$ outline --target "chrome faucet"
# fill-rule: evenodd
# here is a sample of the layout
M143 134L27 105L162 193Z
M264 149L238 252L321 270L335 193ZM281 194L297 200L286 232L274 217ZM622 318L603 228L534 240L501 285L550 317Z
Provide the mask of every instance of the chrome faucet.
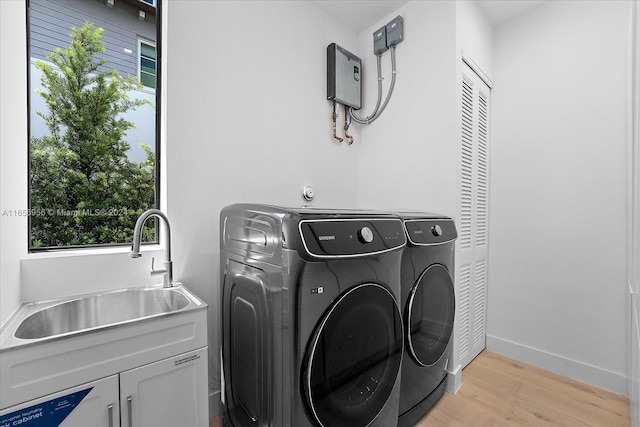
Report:
M166 258L164 262L164 268L160 269L154 269L154 263L155 259L152 257L150 274L153 275L164 274L163 285L164 288L168 288L173 286L173 276L171 256L171 242L169 221L165 214L156 209L149 209L140 215L135 225L132 247L130 254L131 258L139 258L143 255L140 251L142 236L141 230L148 217L155 216L163 220L165 224L166 236L166 245L165 252Z

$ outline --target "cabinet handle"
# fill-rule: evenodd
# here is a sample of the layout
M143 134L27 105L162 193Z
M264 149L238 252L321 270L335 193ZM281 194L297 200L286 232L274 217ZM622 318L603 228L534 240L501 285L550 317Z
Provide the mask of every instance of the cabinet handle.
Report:
M109 427L113 427L113 404L109 404L108 407L108 425Z
M127 399L127 407L129 422L129 427L133 427L132 408L132 396L128 396Z

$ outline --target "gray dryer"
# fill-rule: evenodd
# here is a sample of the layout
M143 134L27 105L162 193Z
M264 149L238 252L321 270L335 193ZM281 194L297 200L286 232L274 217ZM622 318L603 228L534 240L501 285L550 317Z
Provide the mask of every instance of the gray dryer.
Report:
M444 394L446 386L447 370L450 357L455 311L454 270L455 241L457 237L456 227L452 219L442 215L412 212L396 213L403 221L408 241L402 257L401 290L401 304L405 329L405 353L402 366L399 420L398 427L411 427L429 412Z
M223 208L220 220L221 244L223 405L225 422L231 426L290 427L316 426L335 427L395 426L398 418L399 380L403 350L403 324L399 307L401 258L406 239L401 220L392 215L370 211L294 209L262 205L238 204Z

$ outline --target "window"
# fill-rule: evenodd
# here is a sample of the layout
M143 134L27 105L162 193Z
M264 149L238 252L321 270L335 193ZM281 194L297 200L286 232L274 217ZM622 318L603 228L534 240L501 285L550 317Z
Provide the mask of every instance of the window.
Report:
M156 49L155 44L148 41L139 40L139 79L144 86L155 89L156 87L156 67L157 63L156 56Z
M140 13L143 5L134 1L112 2L77 0L30 0L27 4L29 44L29 251L130 244L136 219L145 210L159 207L159 108L160 1L143 1L154 6L151 13L145 4L146 14ZM157 241L155 224L150 221L143 234L145 242Z

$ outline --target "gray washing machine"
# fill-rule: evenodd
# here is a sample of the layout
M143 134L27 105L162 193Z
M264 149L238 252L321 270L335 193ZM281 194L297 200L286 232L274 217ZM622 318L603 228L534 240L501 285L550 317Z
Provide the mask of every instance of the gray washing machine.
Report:
M220 216L222 296L222 395L225 423L237 427L302 427L306 426L335 427L396 426L398 419L400 371L403 352L403 334L402 315L399 307L401 258L406 239L402 222L394 215L369 211L294 209L262 205L238 204L223 208Z
M401 272L401 304L405 329L405 353L402 366L399 417L398 426L406 427L415 425L439 400L443 396L446 386L446 369L448 365L451 351L455 311L454 276L454 253L457 234L453 220L444 216L425 213L406 213L396 213L402 219L408 242L403 254Z

